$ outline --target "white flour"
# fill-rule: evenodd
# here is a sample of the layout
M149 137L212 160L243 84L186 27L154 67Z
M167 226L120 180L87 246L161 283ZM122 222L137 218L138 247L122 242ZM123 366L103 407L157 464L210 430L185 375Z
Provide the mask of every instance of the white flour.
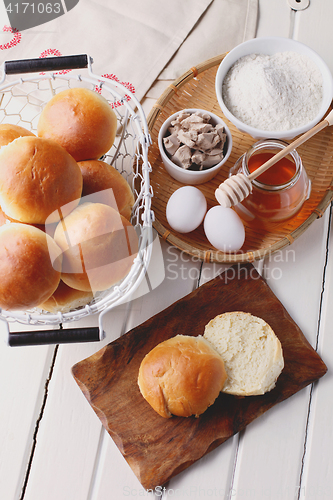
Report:
M226 106L233 115L246 124L264 130L271 131L289 130L301 126L314 118L319 111L323 94L323 82L321 73L313 61L307 56L288 51L277 53L273 55L253 54L240 58L230 69L223 83L222 92Z

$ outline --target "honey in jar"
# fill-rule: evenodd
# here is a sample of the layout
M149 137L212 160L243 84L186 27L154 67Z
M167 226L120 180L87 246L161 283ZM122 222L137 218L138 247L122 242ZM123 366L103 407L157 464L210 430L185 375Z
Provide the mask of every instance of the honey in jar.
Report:
M285 157L281 159L262 174L252 181L252 193L234 208L242 218L249 222L280 222L288 219L295 215L301 208L304 202L310 196L311 184L304 168L300 157L295 149ZM289 145L283 141L269 139L256 142L245 154L240 157L230 171L230 175L241 172L247 176L254 171L282 149Z

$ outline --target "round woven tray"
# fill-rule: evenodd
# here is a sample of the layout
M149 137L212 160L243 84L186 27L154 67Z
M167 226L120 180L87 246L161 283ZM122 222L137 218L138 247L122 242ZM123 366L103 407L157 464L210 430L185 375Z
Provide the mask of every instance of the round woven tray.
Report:
M233 147L231 155L217 176L210 181L197 186L207 198L208 208L217 204L214 194L216 187L227 178L229 169L235 162L255 141L252 137L239 131L223 114L218 104L215 94L215 77L218 66L226 54L222 54L190 69L166 89L153 107L147 119L148 125L152 140L152 145L149 150L149 160L152 168L151 177L151 185L153 189L152 208L155 214L154 227L164 240L188 254L207 262L233 263L254 261L289 245L308 228L313 221L322 216L332 199L333 193L333 127L327 127L300 147L298 151L312 183L311 195L297 215L285 222L264 227L252 227L245 224L246 238L242 249L236 253L225 253L212 248L205 236L202 226L190 233L184 234L177 233L168 224L165 213L166 205L171 194L183 185L174 179L166 172L161 159L157 142L158 132L165 119L176 111L187 108L198 108L210 111L221 117L229 127L233 138Z

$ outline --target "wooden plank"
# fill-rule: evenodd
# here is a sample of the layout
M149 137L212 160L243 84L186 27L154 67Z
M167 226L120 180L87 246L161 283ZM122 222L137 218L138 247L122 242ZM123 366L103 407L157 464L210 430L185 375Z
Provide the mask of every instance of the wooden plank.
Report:
M332 73L333 73L333 65L330 36L332 32L333 4L332 2L328 2L312 1L307 9L297 12L295 23L295 27L294 38L304 43L309 46L319 54L325 61Z
M93 412L89 410L89 406L79 390L71 373L71 368L76 362L101 349L103 345L118 337L122 331L124 318L124 310L120 308L107 313L105 325L107 336L102 342L63 345L59 347L52 377L50 382L47 400L37 436L37 443L25 496L25 500L33 500L40 499L57 500L68 497L72 500L81 500L87 496L93 474L101 430L101 424ZM91 316L75 323L75 326L96 326L97 316Z
M230 496L233 492L229 489L232 482L233 469L235 457L237 456L238 442L238 436L235 436L202 458L191 466L191 468L184 471L163 486L165 487L163 500L176 498L180 499L184 498L188 498L192 500L199 500L203 498L213 498L219 500L224 500Z
M132 301L131 306L131 313L128 320L126 329L130 330L150 317L167 307L174 302L192 291L197 286L200 275L201 260L188 255L172 246L168 243L160 239L161 249L162 247L163 262L158 264L164 266L164 278L162 283L148 294L144 295ZM149 270L154 268L156 264L153 258L149 266ZM161 273L161 270L156 268L156 272Z
M270 262L266 261L264 270L267 281L273 291L283 303L312 345L314 345L316 338L322 281L326 252L327 229L329 220L329 211L326 211L323 217L317 220L289 247L271 257Z
M292 398L273 409L260 419L246 428L241 444L235 471L235 476L232 486L235 500L244 498L244 492L249 492L258 500L268 497L289 500L294 499L300 486L300 478L310 392L308 387ZM288 249L281 252L279 260L265 263L265 271L268 284L284 305L312 345L315 346L320 305L320 296L326 251L326 234L328 219L328 212L322 219L317 221ZM319 386L324 382L325 378L317 384ZM286 253L292 249L294 253ZM277 279L279 271L281 278Z
M1 423L0 434L1 451L0 466L0 497L5 499L18 499L22 489L32 447L36 423L39 417L44 396L44 386L48 376L54 349L53 347L9 347L1 342L0 349L0 366L2 381L0 392L1 403L0 410L0 419ZM4 324L0 322L1 336L5 329Z
M282 0L259 0L259 16L256 37L269 36L276 36L289 37L291 10L288 5L286 0L280 1Z
M130 311L142 310L146 306L148 302L155 302L151 299L153 295L152 292L161 285L162 285L166 277L166 257L168 253L169 246L166 242L162 242L158 235L157 231L153 230L153 235L152 252L148 268L146 274L138 288L130 297Z
M328 373L319 384L314 384L312 395L309 416L309 422L304 457L304 465L302 473L302 481L300 487L300 499L318 499L330 498L333 487L333 464L331 451L333 445L332 422L333 405L332 392L332 374ZM328 366L332 368L333 358L333 342L332 331L333 311L332 307L333 299L333 260L332 256L333 246L333 229L331 225L328 259L323 294L321 320L319 332L318 351Z
M92 486L90 491L89 500L104 500L110 498L110 492L112 492L112 499L133 498L151 497L142 486L129 466L117 447L103 427L103 429L95 471L92 482Z

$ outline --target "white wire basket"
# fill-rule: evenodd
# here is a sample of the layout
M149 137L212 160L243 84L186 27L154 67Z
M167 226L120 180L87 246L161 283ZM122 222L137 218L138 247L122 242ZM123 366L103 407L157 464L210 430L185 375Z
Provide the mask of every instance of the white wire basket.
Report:
M151 207L152 192L149 177L151 169L148 160L148 149L151 142L145 115L139 102L131 91L115 79L95 75L92 71L92 59L86 54L74 56L65 56L4 62L2 69L2 78L0 82L0 123L9 123L21 126L37 134L37 125L41 111L47 102L57 93L68 88L77 87L84 87L94 90L104 96L117 115L118 127L116 139L111 149L102 159L113 166L125 177L132 188L135 200L131 221L139 237L139 248L138 253L128 274L123 280L104 292L98 293L89 304L66 313L51 314L37 309L22 311L12 311L0 310L0 319L6 322L10 345L24 345L99 340L103 338L102 317L107 311L129 299L144 278L151 255L153 232L152 228L153 214ZM99 327L83 329L60 329L63 323L73 322L93 314L99 314ZM9 325L12 321L28 325L61 326L58 330L53 329L42 331L38 330L15 334L10 333Z

